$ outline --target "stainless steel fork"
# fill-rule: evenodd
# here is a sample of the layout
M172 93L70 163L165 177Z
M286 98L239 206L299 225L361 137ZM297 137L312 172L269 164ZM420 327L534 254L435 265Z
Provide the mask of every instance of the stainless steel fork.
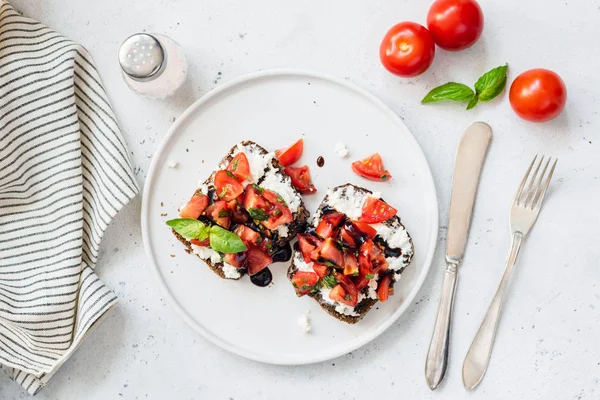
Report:
M480 382L485 374L490 360L493 344L506 290L523 240L534 224L539 214L542 203L557 163L556 158L548 171L553 158L549 158L544 165L544 156L536 163L538 157L536 154L522 181L511 206L510 215L511 244L505 272L492 302L464 360L463 369L463 382L465 387L470 390L476 387ZM540 174L540 168L544 166ZM535 172L531 173L535 166Z

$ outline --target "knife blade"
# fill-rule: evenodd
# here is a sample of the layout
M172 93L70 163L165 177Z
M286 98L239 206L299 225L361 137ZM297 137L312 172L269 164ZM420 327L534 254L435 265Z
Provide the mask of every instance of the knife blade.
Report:
M447 368L451 321L453 306L457 283L458 266L463 259L477 190L483 165L492 136L492 130L488 124L481 122L475 122L468 127L459 142L455 158L446 248L446 257L447 265L444 275L441 297L425 367L425 374L428 385L432 391L436 389L443 379Z

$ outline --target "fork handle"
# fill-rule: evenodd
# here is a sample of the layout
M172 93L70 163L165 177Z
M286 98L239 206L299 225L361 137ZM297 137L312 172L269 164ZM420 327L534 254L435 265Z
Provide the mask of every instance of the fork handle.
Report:
M448 360L451 320L454 301L457 283L457 263L449 262L445 271L440 300L432 338L426 360L425 373L427 383L431 390L435 390L439 385L443 379L447 368Z
M466 389L470 390L476 387L481 381L486 372L491 356L491 354L504 299L512 271L516 261L523 238L523 236L520 232L516 232L512 235L511 244L511 249L507 261L506 268L499 286L480 327L468 351L463 364L463 382Z

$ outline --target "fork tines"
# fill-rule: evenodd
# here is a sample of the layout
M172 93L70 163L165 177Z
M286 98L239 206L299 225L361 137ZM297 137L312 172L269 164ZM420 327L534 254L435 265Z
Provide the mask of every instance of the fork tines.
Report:
M548 173L546 174L549 166L552 161L552 157L548 157L544 165L545 155L543 156L537 161L539 155L536 155L530 165L521 183L515 198L516 205L526 208L533 209L539 208L549 185L558 160L556 157ZM536 166L532 176L530 177L532 169ZM539 173L543 163L544 164L540 175Z

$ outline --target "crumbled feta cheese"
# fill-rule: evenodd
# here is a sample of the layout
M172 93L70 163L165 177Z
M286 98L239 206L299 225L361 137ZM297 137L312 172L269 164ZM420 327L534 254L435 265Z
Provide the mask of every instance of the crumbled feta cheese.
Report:
M340 142L337 142L334 148L339 157L344 158L346 158L349 154L348 148L347 147L344 143Z
M200 182L199 182L198 186L202 194L206 195L208 194L208 186L202 181Z
M221 259L221 255L217 252L209 247L199 246L192 244L191 246L193 253L197 255L201 258L206 260L209 259L213 263L218 263L222 261Z
M283 224L285 225L280 225L275 228L275 229L278 233L279 237L284 238L288 236L289 234L289 229L287 224Z
M179 164L177 161L173 160L169 160L167 164L168 167L171 168L177 168Z
M294 264L299 271L310 272L314 272L313 268L314 264L313 262L307 263L305 261L301 253L302 252L297 251L294 256Z
M368 284L367 295L370 299L376 299L378 298L377 293L378 282L377 281L378 277L376 274L369 282Z
M309 319L310 310L306 310L306 312L300 315L300 316L297 321L297 322L301 329L303 333L308 334L311 330L310 317Z
M232 279L236 279L241 277L241 275L237 268L225 262L222 268L222 269L226 278Z
M292 185L291 180L288 176L284 176L274 169L270 169L264 176L264 180L260 184L261 187L272 191L282 197L292 213L295 213L298 209L301 203L301 199L297 192L294 189Z
M382 239L386 241L388 245L392 248L397 248L401 249L403 255L410 255L413 251L413 247L411 243L407 232L401 225L397 224L390 226L380 223L371 225L376 229L378 234Z
M327 193L328 197L328 205L337 210L345 214L352 219L356 219L360 217L362 213L362 207L364 203L369 195L355 190L353 186L350 186L333 191L329 190Z
M232 156L234 156L241 152L245 154L249 164L250 170L250 176L247 180L251 183L255 183L264 175L267 168L271 163L274 157L274 153L262 154L255 144L244 145L240 143L236 146ZM222 164L218 166L221 170L227 166Z
M408 264L406 260L407 260L407 258L401 255L400 257L389 257L385 259L388 263L388 268L391 270L398 271L396 270L401 270Z

